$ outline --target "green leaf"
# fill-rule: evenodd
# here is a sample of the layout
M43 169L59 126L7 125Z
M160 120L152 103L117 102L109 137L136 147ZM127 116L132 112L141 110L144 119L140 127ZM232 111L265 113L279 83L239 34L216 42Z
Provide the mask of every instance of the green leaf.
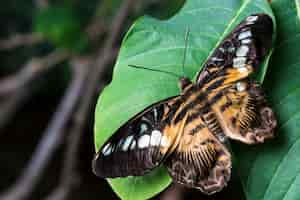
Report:
M271 4L277 19L277 40L273 55L271 58L269 67L264 86L278 119L278 128L276 132L277 137L268 144L261 145L250 148L246 146L239 145L235 145L234 149L238 158L241 177L245 193L248 200L295 200L300 198L299 190L300 186L300 103L300 81L299 77L300 73L300 18L299 19L300 4L299 0L273 0Z
M136 114L140 112L146 107L163 99L179 94L178 82L177 78L163 73L159 73L147 70L141 70L129 67L130 64L151 67L158 67L163 70L171 71L181 75L184 46L184 36L188 27L191 32L189 39L185 73L188 77L193 78L199 70L208 57L227 34L243 19L247 16L254 13L267 13L272 16L272 12L268 3L264 0L217 0L213 1L209 0L187 0L184 6L175 16L168 20L164 21L160 21L147 16L138 19L128 32L123 41L122 45L114 70L112 82L105 88L100 97L96 108L95 119L95 144L97 151L111 135L123 124ZM113 179L109 179L109 182L116 193L123 199L148 199L163 190L172 182L165 169L161 167L142 177L134 177ZM261 79L267 66L266 64L261 67Z
M82 50L86 47L88 42L86 36L81 32L80 28L80 20L76 15L73 9L67 6L58 7L56 6L51 6L46 9L42 9L35 17L34 21L34 25L35 31L40 33L43 37L47 39L51 42L58 47L66 48L78 52Z

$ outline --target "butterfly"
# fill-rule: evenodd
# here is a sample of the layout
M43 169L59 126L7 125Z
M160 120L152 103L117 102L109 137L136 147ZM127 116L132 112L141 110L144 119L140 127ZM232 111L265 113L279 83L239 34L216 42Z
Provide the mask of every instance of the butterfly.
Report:
M93 159L92 167L95 174L100 177L109 178L144 175L153 169L164 164L173 180L188 187L200 189L204 193L209 195L222 190L230 179L232 165L230 153L228 149L228 138L248 144L262 143L266 140L274 137L274 133L277 123L274 112L268 104L261 86L249 77L257 69L272 45L273 25L272 20L267 14L255 14L247 17L226 37L214 51L198 74L195 83L185 77L178 78L181 91L179 95L161 101L150 106L135 116L117 130L100 149Z

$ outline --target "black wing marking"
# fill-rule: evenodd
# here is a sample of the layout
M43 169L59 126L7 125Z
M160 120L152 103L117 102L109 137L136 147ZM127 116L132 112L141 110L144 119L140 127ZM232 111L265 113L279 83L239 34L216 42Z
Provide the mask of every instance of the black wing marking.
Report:
M160 164L167 154L169 148L173 143L172 139L166 136L162 130L166 126L162 123L163 118L168 118L168 115L172 114L174 109L176 109L180 104L180 97L174 97L151 106L136 116L119 129L101 148L94 158L93 163L93 171L98 177L108 178L143 175Z
M264 14L256 14L249 16L236 27L222 42L216 49L206 63L202 70L198 74L196 79L198 84L201 85L205 84L215 78L225 74L227 68L243 69L246 65L251 66L255 70L261 62L264 56L266 55L270 48L272 43L273 25L272 19L268 15Z

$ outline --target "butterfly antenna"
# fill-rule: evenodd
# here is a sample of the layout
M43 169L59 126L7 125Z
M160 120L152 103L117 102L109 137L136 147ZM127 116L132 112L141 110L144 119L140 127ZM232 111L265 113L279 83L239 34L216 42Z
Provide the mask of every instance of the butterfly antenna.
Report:
M152 71L160 72L168 74L174 76L178 78L179 78L183 77L175 73L161 70L157 69L149 68L142 66L133 65L129 65L127 66L140 69L144 69Z
M188 38L190 33L190 29L188 28L187 28L185 36L185 45L183 57L182 67L182 71L183 75L185 75L184 66L185 66L186 58L187 48L188 42Z

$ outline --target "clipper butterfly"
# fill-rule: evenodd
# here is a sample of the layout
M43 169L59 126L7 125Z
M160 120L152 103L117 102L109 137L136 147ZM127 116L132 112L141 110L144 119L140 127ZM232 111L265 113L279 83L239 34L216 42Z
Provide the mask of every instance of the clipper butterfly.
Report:
M263 13L249 16L236 27L221 43L212 54L201 71L197 75L195 83L184 77L179 79L181 93L177 96L169 98L150 106L140 113L136 115L114 133L112 137L106 142L95 156L93 162L93 171L98 177L109 178L143 175L159 165L165 165L174 181L189 187L200 189L203 193L212 194L221 190L229 181L231 173L231 156L226 146L227 138L250 144L262 143L266 140L273 137L277 122L273 112L267 102L264 94L259 84L248 77L258 68L264 57L268 52L272 42L273 26L271 18Z

